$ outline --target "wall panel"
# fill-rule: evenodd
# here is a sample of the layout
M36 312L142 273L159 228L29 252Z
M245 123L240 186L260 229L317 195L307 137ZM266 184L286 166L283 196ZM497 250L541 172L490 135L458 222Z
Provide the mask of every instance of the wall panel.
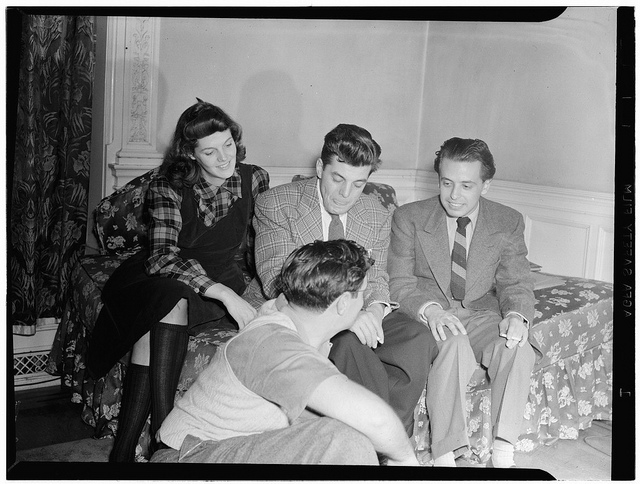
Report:
M529 236L527 242L530 260L541 265L543 271L549 271L551 267L553 273L569 276L585 277L587 270L587 252L589 244L590 226L552 217L526 216L526 222Z

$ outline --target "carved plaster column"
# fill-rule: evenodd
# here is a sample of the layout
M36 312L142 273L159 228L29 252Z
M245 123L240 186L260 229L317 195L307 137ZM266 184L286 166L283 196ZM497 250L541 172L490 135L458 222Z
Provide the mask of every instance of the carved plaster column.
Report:
M161 19L157 17L114 17L110 23L110 32L115 40L109 43L108 50L112 50L110 58L112 63L108 75L111 79L111 110L108 114L112 121L108 123L112 129L111 146L107 147L107 163L111 173L107 178L106 194L116 188L122 186L132 179L159 165L163 156L156 148L158 67L160 23Z

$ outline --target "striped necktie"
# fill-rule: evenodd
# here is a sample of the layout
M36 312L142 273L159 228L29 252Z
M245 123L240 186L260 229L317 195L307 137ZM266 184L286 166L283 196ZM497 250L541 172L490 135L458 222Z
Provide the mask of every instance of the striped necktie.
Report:
M466 227L470 222L469 217L462 217L457 219L457 230L455 236L452 254L451 291L454 299L463 301L465 293L466 271L466 254L467 250L466 231Z
M344 227L340 219L339 215L334 214L330 214L331 220L328 231L328 240L344 239L345 237L344 231Z

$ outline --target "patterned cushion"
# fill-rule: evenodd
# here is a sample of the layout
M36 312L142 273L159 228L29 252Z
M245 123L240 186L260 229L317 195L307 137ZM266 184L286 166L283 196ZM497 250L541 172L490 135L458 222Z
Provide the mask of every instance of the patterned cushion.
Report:
M612 302L613 296L613 285L605 282L574 277L564 277L564 285L534 291L536 300L534 321L530 333L530 341L533 347L541 353L536 364L537 368L548 366L574 354L582 354L587 349L595 347L612 339L613 327Z
M95 234L100 246L101 254L113 254L136 251L148 245L148 215L145 204L146 192L150 181L158 176L159 167L158 167L134 179L102 200L94 210Z
M398 207L398 204L395 190L391 185L374 182L367 182L362 194L376 196L384 207L394 209ZM298 181L312 178L312 176L302 175L298 174L293 176L292 181Z

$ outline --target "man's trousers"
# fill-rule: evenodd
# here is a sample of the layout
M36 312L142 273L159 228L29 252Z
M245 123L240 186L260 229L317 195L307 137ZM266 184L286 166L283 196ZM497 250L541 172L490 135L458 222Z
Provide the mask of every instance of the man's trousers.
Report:
M535 352L527 341L523 347L506 348L506 338L499 336L498 325L502 318L496 313L486 310L475 311L459 307L447 310L458 317L466 329L467 335L454 335L446 328L447 340L437 342L438 351L429 374L426 399L431 429L431 446L434 459L469 444L466 425L466 394L467 386L479 362L487 371L491 387L491 418L494 438L500 438L515 444L520 433L526 403L530 389L530 378L535 362Z
M355 334L347 329L332 338L332 347L328 357L342 373L379 396L394 408L410 437L413 433L414 409L425 387L431 362L437 353L437 349L428 327L397 310L384 317L382 325L385 341L374 349L361 343Z
M370 440L362 433L337 420L327 417L318 417L294 422L291 426L284 428L246 436L234 437L220 441L204 440L187 434L179 450L169 448L161 449L153 454L150 462L270 464L321 464L344 465L379 465L379 460Z

